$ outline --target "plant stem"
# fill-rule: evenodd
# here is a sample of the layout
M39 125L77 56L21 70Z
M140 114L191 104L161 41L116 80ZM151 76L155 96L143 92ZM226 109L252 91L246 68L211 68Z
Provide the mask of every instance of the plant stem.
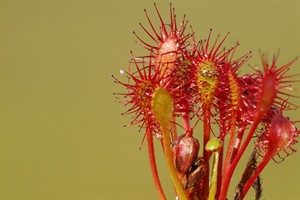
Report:
M182 184L179 179L177 175L177 172L173 163L173 154L172 154L170 138L169 133L168 126L165 126L165 124L161 124L161 129L163 138L163 142L165 157L168 169L174 186L180 200L188 200L188 198L183 188Z
M265 158L258 164L257 169L256 168L255 172L247 182L244 186L242 193L242 198L244 198L248 191L255 181L264 168L269 162L272 158L273 157L269 156Z
M216 193L217 189L217 183L218 169L219 157L219 153L217 150L214 154L214 163L212 174L211 183L209 191L209 195L208 200L215 200Z
M226 200L226 198L230 182L231 179L234 171L241 157L245 151L260 121L260 119L258 119L254 121L244 142L241 148L237 153L235 158L233 159L232 163L229 167L224 178L222 182L221 190L219 200Z
M247 126L244 126L240 128L239 129L236 140L235 141L234 147L231 157L230 162L231 164L234 159L240 147L241 143L246 127Z
M221 185L222 181L223 169L223 158L224 146L222 146L222 148L220 150L219 155L218 170L217 183L217 187L216 198L217 200L220 194Z
M160 199L162 200L166 200L166 198L162 187L160 182L157 170L155 155L153 141L153 137L150 129L147 129L147 133L146 131L147 136L148 152L150 164L152 175L156 189L158 193Z
M183 125L186 133L187 132L188 132L190 128L190 120L188 114L189 113L184 112L186 113L182 114Z
M179 196L180 200L188 200L188 198L183 188L182 184L177 175L177 172L174 165L173 160L173 153L171 149L170 131L171 127L171 121L173 114L173 100L171 94L164 88L160 87L158 88L157 88L153 95L152 104L152 108L154 116L159 123L162 134L163 140L162 140L165 157L168 169L174 186L178 196Z
M204 131L203 140L203 156L206 161L209 161L209 158L211 154L206 149L205 151L205 147L207 143L210 139L211 124L210 123L210 113L209 106L205 106L204 112L203 115L203 127ZM201 193L201 199L206 199L208 195L209 191L209 171L208 169L207 172L204 177L203 186L203 190ZM209 170L209 162L207 162L208 164L208 168Z
M236 121L236 117L233 117L233 119L231 123L230 133L229 138L228 148L226 154L224 165L224 170L223 175L226 171L227 172L230 162L230 159L233 151L235 138ZM235 113L234 116L236 116Z

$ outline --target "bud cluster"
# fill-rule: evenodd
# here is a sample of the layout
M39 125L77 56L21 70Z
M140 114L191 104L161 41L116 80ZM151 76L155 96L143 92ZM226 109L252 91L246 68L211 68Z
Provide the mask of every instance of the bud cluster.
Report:
M127 70L122 70L126 76L126 80L122 81L114 76L114 81L126 88L124 93L115 93L118 101L130 108L122 114L132 116L131 126L137 124L147 137L150 162L155 185L161 199L166 199L159 178L156 167L152 138L157 137L161 143L176 193L179 199L223 200L227 199L227 192L236 167L252 139L256 138L255 147L236 190L235 199L243 199L251 185L261 195L261 185L259 175L268 162L276 157L283 160L286 156L296 151L293 147L299 132L295 126L296 122L284 116L284 111L299 108L290 101L291 94L285 91L296 91L289 85L297 80L291 80L297 75L286 75L289 68L297 59L292 60L283 66L277 66L278 53L269 63L267 55L260 52L262 63L262 70L254 69L254 73L242 75L238 73L244 65L253 56L251 51L238 58L233 57L239 46L238 42L228 49L223 46L229 33L222 38L219 34L213 42L211 29L207 37L198 41L192 28L188 32L186 16L178 22L174 9L170 3L170 21L164 21L156 5L154 4L159 20L159 26L155 27L145 9L148 26L140 25L153 42L149 44L134 32L138 43L147 51L146 55L137 56L133 55ZM203 130L198 133L194 131L196 126L202 123ZM214 160L211 165L210 159Z

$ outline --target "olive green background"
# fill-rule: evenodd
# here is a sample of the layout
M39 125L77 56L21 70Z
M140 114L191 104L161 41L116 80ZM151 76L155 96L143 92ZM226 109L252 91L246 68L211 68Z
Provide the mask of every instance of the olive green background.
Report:
M143 9L147 8L152 19L157 22L158 18L154 11L153 2L143 1L68 1L49 0L33 1L7 1L1 0L1 164L1 181L0 200L7 200L49 200L143 199L158 199L153 183L148 163L146 144L141 146L143 134L138 132L138 127L122 127L130 122L130 117L120 115L126 108L114 101L113 92L125 91L122 87L113 83L111 74L121 77L119 70L127 67L130 59L130 49L137 55L146 55L144 49L133 42L137 39L132 34L133 29L144 38L146 38L138 24L140 22L147 25ZM185 13L196 34L196 38L206 38L210 28L213 28L213 39L219 33L224 36L228 31L232 32L224 45L229 47L239 41L241 45L237 51L237 57L252 49L254 58L248 63L260 66L258 48L272 55L280 47L281 53L278 64L283 65L300 54L299 49L300 1L251 1L173 1L179 21ZM293 200L300 199L300 153L298 152L279 164L272 163L267 166L263 174L263 199L278 200ZM159 168L168 199L175 199L160 148L158 154ZM168 24L169 1L157 1L159 9ZM291 68L290 73L300 73L299 61ZM290 113L292 120L300 120L300 115L295 111ZM240 178L240 174L234 174L233 187ZM241 73L252 70L246 65ZM252 193L245 199L254 199ZM232 199L232 190L227 196ZM294 146L299 152L300 146ZM293 85L299 89L298 83Z

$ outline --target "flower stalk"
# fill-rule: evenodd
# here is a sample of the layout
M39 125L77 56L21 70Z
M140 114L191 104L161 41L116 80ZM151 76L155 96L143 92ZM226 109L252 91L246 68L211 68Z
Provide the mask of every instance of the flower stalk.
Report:
M147 137L148 152L150 164L152 176L153 178L154 184L158 193L160 199L162 200L166 200L166 196L165 195L162 187L161 184L158 173L156 163L154 148L153 140L153 136L150 130L148 128L146 133Z

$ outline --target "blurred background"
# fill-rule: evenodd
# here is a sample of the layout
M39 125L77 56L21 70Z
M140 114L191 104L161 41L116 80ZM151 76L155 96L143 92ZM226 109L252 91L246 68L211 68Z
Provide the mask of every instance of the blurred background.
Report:
M130 117L119 115L128 109L115 102L112 93L124 91L122 87L113 83L112 74L120 78L119 70L127 67L131 57L129 51L133 50L136 55L145 55L145 50L134 42L136 39L132 33L134 29L141 37L146 38L138 24L140 22L149 27L142 9L146 8L153 21L159 22L152 2L144 1L109 1L93 0L35 1L1 0L1 7L1 172L1 187L0 196L1 200L47 199L75 200L118 199L157 199L157 195L153 184L148 161L146 144L141 146L143 132L139 133L137 127L122 127L130 122ZM300 31L300 0L275 1L261 0L241 1L172 1L179 21L186 14L190 25L192 25L198 39L206 38L210 28L213 28L213 39L219 33L224 36L229 30L230 34L224 46L231 48L238 40L241 44L236 53L236 57L252 50L253 58L248 62L252 65L260 66L258 48L271 55L281 49L278 65L282 65L300 55L299 47ZM272 162L265 169L262 175L263 185L263 199L276 200L300 200L300 145L296 145L298 152L279 164ZM159 168L168 199L175 199L174 194L162 154L161 149L157 148ZM169 23L169 1L156 1L159 9L166 22ZM229 200L233 198L233 190L240 177L238 173L234 175L232 188L228 195ZM290 74L300 73L299 60L291 67ZM292 120L300 120L299 112L289 112ZM246 64L241 74L252 70ZM252 192L246 199L254 199ZM300 89L299 82L293 86ZM293 102L300 101L294 98Z

